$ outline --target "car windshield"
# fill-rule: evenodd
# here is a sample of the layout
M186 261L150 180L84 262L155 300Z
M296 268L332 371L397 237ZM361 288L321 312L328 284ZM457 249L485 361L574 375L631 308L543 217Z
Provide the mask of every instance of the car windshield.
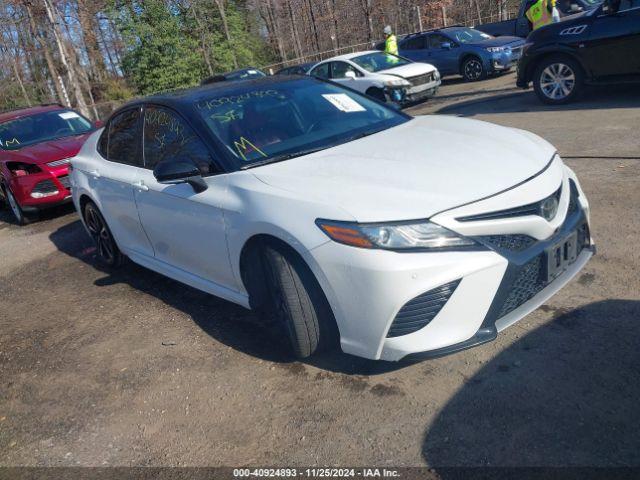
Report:
M195 107L209 128L222 143L241 168L245 168L288 159L331 147L396 126L409 120L408 116L380 104L362 95L333 84L310 78L299 78L276 83L260 84L241 84L218 95L196 101Z
M90 132L94 128L89 121L75 112L68 110L56 110L23 117L0 124L0 150L17 150L23 147L63 137L78 135Z
M397 67L411 63L411 62L403 58L390 54L382 52L374 52L351 58L351 61L355 63L362 68L373 73Z
M490 35L480 31L470 28L464 28L462 29L457 29L450 33L458 42L463 44L480 42L494 38L494 37Z
M225 76L227 80L240 80L258 78L266 76L264 72L254 69L243 70L229 73Z

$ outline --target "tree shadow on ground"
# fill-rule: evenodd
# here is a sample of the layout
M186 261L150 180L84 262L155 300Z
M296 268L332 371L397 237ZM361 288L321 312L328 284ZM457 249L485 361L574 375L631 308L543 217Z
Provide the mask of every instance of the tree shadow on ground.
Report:
M556 316L552 321L513 344L465 382L465 386L449 401L426 432L422 449L424 458L429 465L436 467L470 466L640 466L640 300L606 300L572 310L555 310ZM444 468L441 473L443 478L455 478L455 473Z
M640 91L636 86L624 85L588 88L581 97L572 103L566 105L556 106L547 105L540 102L532 90L514 92L446 105L435 112L441 114L456 114L469 117L477 115L489 114L537 112L567 110L627 109L640 107ZM450 99L459 95L450 95Z
M50 235L50 239L61 252L80 260L103 272L105 276L95 281L95 286L102 287L123 283L143 293L156 297L164 303L190 316L197 325L206 333L222 343L246 354L268 361L280 363L294 363L295 359L289 355L285 339L274 329L267 326L264 320L252 312L232 303L187 286L133 263L128 260L120 269L107 269L97 261L93 243L79 220L60 227ZM339 348L334 351L324 352L302 362L321 369L339 373L358 375L376 375L405 367L408 364L371 361L342 353Z

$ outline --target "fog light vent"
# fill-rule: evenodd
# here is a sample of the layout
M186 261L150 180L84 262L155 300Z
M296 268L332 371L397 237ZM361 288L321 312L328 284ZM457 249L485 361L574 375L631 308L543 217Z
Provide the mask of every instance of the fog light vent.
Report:
M405 304L398 313L395 318L387 335L387 339L413 333L427 326L436 316L442 309L456 289L461 280L456 280L419 295Z
M55 195L59 193L57 187L52 180L45 180L38 183L33 189L31 193L31 197L36 198L42 198Z

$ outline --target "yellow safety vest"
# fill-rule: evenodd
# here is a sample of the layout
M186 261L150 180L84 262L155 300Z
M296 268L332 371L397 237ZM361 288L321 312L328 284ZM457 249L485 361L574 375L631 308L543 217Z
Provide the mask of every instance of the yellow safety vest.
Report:
M532 24L533 31L540 28L553 22L552 14L549 10L548 5L549 0L538 0L535 4L531 6L529 10L526 12L526 16Z
M385 46L385 53L393 54L394 55L398 55L397 37L395 35L391 35L386 39Z

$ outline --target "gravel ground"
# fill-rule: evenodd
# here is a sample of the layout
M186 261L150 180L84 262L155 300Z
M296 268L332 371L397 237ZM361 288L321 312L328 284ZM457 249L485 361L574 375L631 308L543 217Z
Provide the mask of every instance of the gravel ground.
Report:
M462 115L531 130L554 142L567 160L579 176L592 205L593 229L599 251L580 276L545 305L508 330L493 343L444 358L412 364L380 364L333 352L306 362L293 362L280 354L279 341L261 328L258 318L241 308L194 290L130 263L116 273L99 269L94 260L95 251L71 209L57 209L30 226L20 228L10 223L7 209L0 213L0 465L169 466L315 465L446 466L469 465L552 465L613 466L640 465L640 352L640 256L635 245L640 235L640 160L620 158L639 155L640 95L636 91L593 92L581 103L557 111L538 105L532 93L513 90L513 74L476 84L448 81L437 100L412 109L412 113L441 113Z

